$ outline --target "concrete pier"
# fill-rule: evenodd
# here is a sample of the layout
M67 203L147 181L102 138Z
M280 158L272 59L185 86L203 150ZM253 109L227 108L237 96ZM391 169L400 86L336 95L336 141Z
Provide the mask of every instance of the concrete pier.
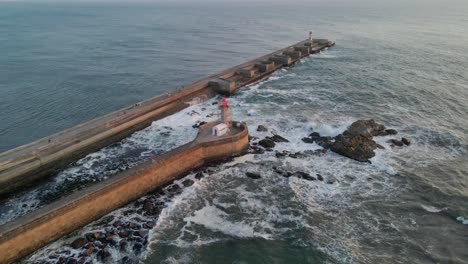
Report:
M200 102L218 94L232 95L239 88L262 79L284 66L290 66L300 59L334 45L333 41L318 39L312 42L308 40L302 41L293 45L196 81L177 88L163 95L154 97L52 135L23 146L18 147L0 154L0 197L5 196L9 193L32 184L36 181L48 176L65 167L72 162L113 143L120 141L133 133L150 125L153 121L158 120L190 106L195 101Z
M126 171L119 173L108 180L101 182L46 206L20 218L13 222L0 226L0 263L9 263L16 261L66 234L71 232L134 200L171 181L208 162L244 153L247 149L249 144L247 124L235 122L229 133L220 137L211 136L211 128L218 123L214 122L202 125L195 140Z

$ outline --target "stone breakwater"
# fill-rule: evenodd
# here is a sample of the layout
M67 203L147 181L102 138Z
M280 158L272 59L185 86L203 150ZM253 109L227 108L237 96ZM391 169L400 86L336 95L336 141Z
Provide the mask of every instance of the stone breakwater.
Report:
M218 94L233 94L239 88L265 78L275 71L283 67L292 65L299 60L334 45L334 42L324 39L317 39L313 41L306 40L220 72L177 88L163 95L151 98L133 105L52 135L23 146L18 147L0 154L0 196L4 196L18 189L32 184L36 181L44 178L65 167L70 163L113 143L117 142L148 126L154 121L175 113L185 108L206 100Z
M103 216L108 213L129 203L152 191L157 188L166 184L209 162L230 157L244 153L248 147L248 129L244 123L234 122L229 134L219 137L211 137L211 128L218 122L212 122L200 126L198 135L194 141L163 154L139 165L116 175L110 179L94 185L84 190L71 195L0 227L0 263L9 263L19 259L31 253L41 247ZM90 240L99 240L103 238L99 234L89 235L86 239L77 240L72 243L72 247L76 249L83 247ZM132 225L130 229L139 232L133 233L141 239L145 237L144 232ZM151 213L156 205L145 203L145 211ZM107 234L105 240L112 244L113 239ZM148 222L144 224L149 228L152 224ZM118 231L113 230L111 234L116 235Z
M186 188L190 188L194 183L219 172L220 168L234 158L229 158L215 162L212 162L192 171L187 177L175 181L163 187L159 188L112 214L106 216L84 229L78 234L67 239L64 245L34 259L38 263L90 263L97 261L104 263L116 262L121 263L129 263L136 262L143 257L144 249L148 246L150 234L155 230L161 211ZM346 136L352 143L361 142L353 146L349 145L346 152L349 158L360 158L366 150L365 155L371 156L375 155L371 149L379 144L372 138L387 136L396 137L388 140L392 148L404 147L406 143L396 144L392 142L410 142L406 139L401 140L396 139L397 131L393 129L388 129L372 120L358 120L352 124L342 133L335 137L322 137L316 131L303 138L304 144L317 144L325 147L321 149L300 152L292 151L280 151L274 150L281 144L288 143L289 139L284 136L274 133L265 125L258 125L257 131L268 135L263 138L251 137L247 154L261 155L273 151L278 161L286 158L303 159L309 156L323 156L328 151L332 151L331 146L335 143L344 144L340 141L336 141L336 138ZM301 170L293 170L274 164L272 170L279 177L300 179L306 181L316 181L329 186L336 184L339 180L332 176L319 173L312 174ZM253 180L258 180L266 176L260 171L247 169L244 176ZM365 136L365 140L360 138ZM198 123L193 126L201 125Z

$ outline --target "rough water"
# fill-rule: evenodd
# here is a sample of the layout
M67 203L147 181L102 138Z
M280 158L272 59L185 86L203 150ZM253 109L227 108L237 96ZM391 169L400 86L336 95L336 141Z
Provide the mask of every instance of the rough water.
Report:
M71 258L86 262L201 263L468 263L468 204L468 63L467 4L460 2L439 4L413 1L408 3L322 2L286 6L257 4L223 5L159 4L48 4L0 3L0 48L25 52L6 52L0 59L0 77L1 107L0 144L6 149L110 111L191 80L299 40L312 27L319 36L336 39L337 45L319 55L304 59L293 67L281 70L262 82L243 89L230 99L236 120L246 121L254 141L276 133L288 139L290 143L278 143L273 152L250 154L197 170L172 184L122 208L29 256L24 262L57 262ZM166 118L120 142L89 155L35 188L18 194L0 203L0 223L8 222L59 197L68 191L85 187L160 153L190 141L196 134L195 123L215 119L215 98ZM311 150L321 149L317 144L305 144L301 139L314 131L331 136L339 134L355 120L371 118L399 131L398 137L410 138L411 146L392 147L385 141L396 136L376 138L383 147L369 163L361 163L330 152L316 156ZM91 233L105 234L106 244L95 242L89 256L84 256L83 249L71 249L70 242ZM323 175L324 181L308 181L294 177L285 178L277 173L277 169ZM17 41L32 38L31 31L47 44L62 45L47 38L47 31L50 37L71 38L60 48ZM18 18L18 13L43 24L43 31L33 27L40 26ZM300 152L296 157L276 157L275 151ZM259 172L261 179L246 178L245 172ZM267 125L269 132L256 132L257 125ZM59 24L51 22L66 14L68 18ZM5 35L12 26L22 29ZM32 134L29 128L43 125ZM73 28L68 35L60 31ZM44 53L40 59L30 56Z

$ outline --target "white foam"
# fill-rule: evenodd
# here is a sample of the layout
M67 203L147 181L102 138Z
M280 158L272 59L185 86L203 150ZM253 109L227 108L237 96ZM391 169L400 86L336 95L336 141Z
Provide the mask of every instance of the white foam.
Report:
M437 208L433 206L427 205L421 205L422 208L428 212L433 213L438 213L442 211L444 209Z
M267 234L261 233L255 231L255 227L250 224L243 221L233 222L228 220L227 214L214 206L208 205L199 210L195 212L193 216L185 217L183 221L186 221L188 226L195 224L201 225L208 229L221 232L231 236L244 238L251 237L261 237L267 239L271 239L271 236Z

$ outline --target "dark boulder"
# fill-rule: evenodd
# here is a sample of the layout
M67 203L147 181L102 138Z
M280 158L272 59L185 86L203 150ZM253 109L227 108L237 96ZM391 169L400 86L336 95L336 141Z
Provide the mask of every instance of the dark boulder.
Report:
M408 146L412 143L406 138L402 138L401 141L402 143Z
M250 146L249 150L248 148L248 153L251 154L264 154L265 152L266 151L262 148L257 146Z
M98 260L104 263L104 262L108 262L107 261L111 255L108 251L103 249L103 250L98 251L97 255L96 255Z
M133 247L134 252L138 254L142 249L143 247L144 246L140 243L136 243Z
M146 200L143 206L143 210L144 210L146 214L150 215L154 212L155 208L155 207L151 201L147 200Z
M316 178L307 173L298 171L293 174L294 175L297 177L305 180L312 181L316 180Z
M395 135L399 133L394 129L386 129L382 131L381 131L377 134L374 136L382 136Z
M268 130L265 126L261 125L260 124L257 128L257 131L260 132L267 132Z
M369 120L359 120L351 124L350 127L342 134L350 135L348 136L370 135L374 136L379 134L380 133L385 130L385 126L381 124L376 123L373 119Z
M199 122L193 125L192 127L194 128L198 128L203 125L207 123L208 122L202 121L200 122Z
M198 172L195 176L195 178L199 180L204 177L204 174L202 172Z
M320 174L316 174L317 178L319 181L323 181L324 179L322 175Z
M78 249L82 247L89 242L88 241L86 238L81 237L76 239L71 243L71 247L75 249Z
M315 139L308 137L304 137L306 138L302 138L302 141L305 143L311 144L315 142Z
M363 162L367 162L371 158L375 156L374 150L376 149L378 144L373 140L372 141L372 136L368 135L367 136L363 135L352 136L352 134L343 134L336 137L335 141L331 147L331 150L336 153L355 160Z
M328 149L331 147L333 138L328 136L326 136L322 137L319 133L315 132L312 132L308 137L302 138L303 143L307 143L311 144L315 142L320 146L326 149Z
M392 140L388 140L387 143L391 143L392 145L390 146L400 146L400 147L404 145L405 144L401 141L396 139L390 139Z
M277 143L285 142L289 142L290 141L285 138L279 135L275 135L271 137L270 138L270 139Z
M190 179L187 179L185 180L181 183L185 186L183 187L188 187L194 184L194 181Z
M267 148L274 148L276 144L275 143L274 141L268 138L266 138L264 139L259 141L259 143L262 147Z
M256 173L248 172L245 173L247 177L254 179L260 179L261 177L261 175Z

